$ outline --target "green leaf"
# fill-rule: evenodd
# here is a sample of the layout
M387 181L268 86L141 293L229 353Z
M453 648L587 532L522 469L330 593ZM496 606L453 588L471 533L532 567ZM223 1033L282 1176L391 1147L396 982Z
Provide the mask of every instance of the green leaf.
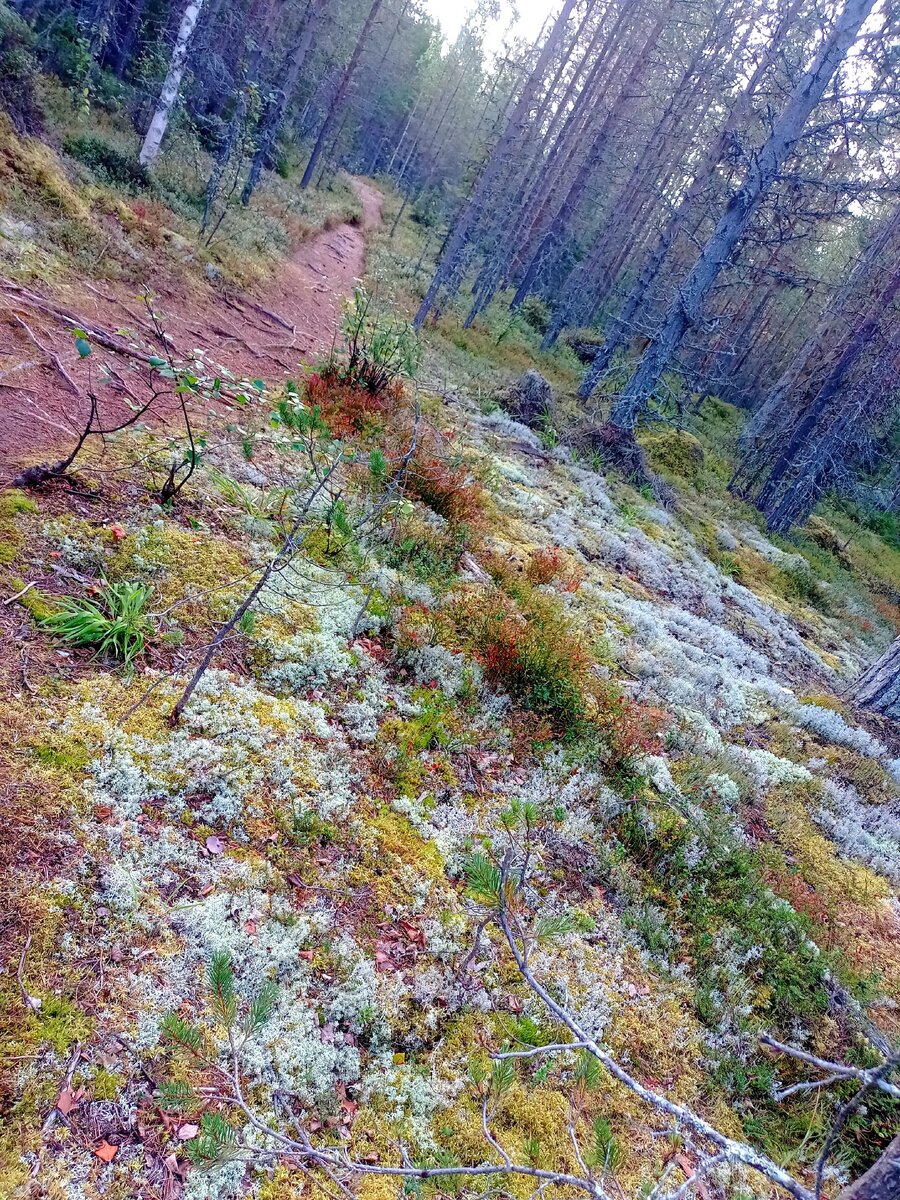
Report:
M262 393L265 389L265 385L263 381L259 379L252 380L252 385L258 392Z
M167 360L156 355L151 355L148 360L150 367L159 368L167 366Z
M75 345L79 355L82 359L88 357L91 353L91 345L84 337L76 337L75 341Z
M468 882L468 891L473 898L484 904L494 904L499 901L502 884L502 875L500 869L490 862L485 855L480 852L475 852L470 855L465 864L465 872Z
M237 1008L237 1000L234 989L234 975L229 956L226 952L215 952L210 960L207 971L207 980L211 995L210 1002L216 1019L227 1028L233 1025Z

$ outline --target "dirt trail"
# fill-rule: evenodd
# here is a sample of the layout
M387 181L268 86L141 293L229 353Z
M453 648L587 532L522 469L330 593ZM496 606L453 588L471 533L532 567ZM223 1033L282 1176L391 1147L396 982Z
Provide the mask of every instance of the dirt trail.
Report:
M361 225L342 224L304 240L280 266L266 286L247 293L229 291L209 283L186 284L174 279L153 279L146 281L165 320L165 328L179 355L199 346L211 351L211 360L241 377L272 379L296 373L298 364L316 360L330 350L340 318L341 302L364 272L366 230L380 222L382 195L364 180L353 180L365 214ZM0 484L21 464L71 445L71 429L82 428L89 412L85 370L64 321L41 311L7 291L0 290ZM146 315L135 297L139 288L88 280L52 295L41 292L49 302L104 330L135 329L142 336L148 336ZM104 422L111 424L129 414L125 404L106 387L98 389ZM125 360L98 347L89 359L95 371L107 361L126 379ZM31 339L23 321L41 346Z

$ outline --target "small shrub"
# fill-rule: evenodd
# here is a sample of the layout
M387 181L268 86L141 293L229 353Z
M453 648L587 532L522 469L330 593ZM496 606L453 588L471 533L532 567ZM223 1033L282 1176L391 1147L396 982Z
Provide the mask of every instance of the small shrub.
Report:
M148 178L145 170L139 163L99 136L87 134L66 138L62 146L69 155L90 168L101 181L108 184L136 190L144 188L148 185Z
M526 577L533 585L547 585L554 584L561 590L567 592L576 592L583 580L583 575L579 565L569 554L557 547L537 549L532 555L526 567Z
M29 26L4 3L0 3L0 107L6 111L18 135L38 135L43 127L43 115L37 91L38 65L33 50L33 35Z
M451 458L443 457L426 449L423 453L416 453L409 465L404 484L404 490L407 495L419 500L453 525L471 525L479 522L483 509L483 488L472 476L466 465Z
M396 380L415 377L421 358L421 349L417 335L407 322L384 319L373 312L372 300L363 288L357 287L345 308L344 323L347 357L346 364L333 364L332 369L342 381L365 389L375 395L381 394Z
M144 610L151 590L140 584L123 582L106 584L99 594L99 603L86 599L66 598L61 602L59 610L44 620L43 625L67 644L75 646L96 646L98 653L111 653L121 658L127 667L144 651L146 636L151 631L151 624Z
M536 295L528 295L520 307L520 314L527 325L542 335L548 331L552 312L546 302Z

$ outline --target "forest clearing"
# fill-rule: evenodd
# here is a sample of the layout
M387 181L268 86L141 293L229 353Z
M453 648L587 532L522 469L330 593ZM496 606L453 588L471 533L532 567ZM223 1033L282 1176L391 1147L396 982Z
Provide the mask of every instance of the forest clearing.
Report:
M900 11L888 0L560 0L525 7L535 38L506 4L474 4L451 41L419 0L0 0L0 1200L387 1200L452 1196L462 1200L900 1200L900 423Z

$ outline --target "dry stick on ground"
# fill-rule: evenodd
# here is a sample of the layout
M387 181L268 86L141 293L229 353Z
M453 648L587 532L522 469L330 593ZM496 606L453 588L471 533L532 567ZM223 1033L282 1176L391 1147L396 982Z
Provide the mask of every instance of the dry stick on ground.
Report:
M49 359L66 384L70 391L76 396L80 397L80 390L72 378L63 366L57 354L48 347L42 344L27 323L15 313L10 311L10 316L25 332L30 341Z
M279 550L269 561L256 583L232 615L219 629L170 714L169 720L172 725L177 724L191 696L208 668L217 651L230 633L249 609L262 591L273 574L284 567L298 547L297 542L303 523L315 501L324 489L333 469L337 467L341 458L337 458L314 487L292 524Z
M244 615L251 607L273 575L287 567L302 543L300 535L303 524L317 498L331 485L333 474L344 458L342 450L330 461L328 467L322 472L310 450L313 472L316 479L315 485L291 523L279 550L269 561L256 583L232 615L219 629L170 714L170 725L177 725L190 698L222 644ZM410 445L400 461L399 469L378 505L356 528L360 530L379 516L401 486L417 446L420 411L417 397L415 409L415 420Z

